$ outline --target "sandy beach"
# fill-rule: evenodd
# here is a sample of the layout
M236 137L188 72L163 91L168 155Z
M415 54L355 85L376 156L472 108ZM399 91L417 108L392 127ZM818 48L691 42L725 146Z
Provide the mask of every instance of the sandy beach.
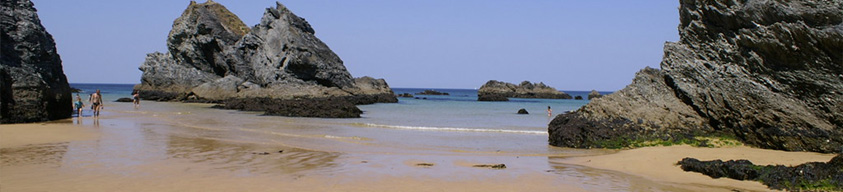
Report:
M281 190L314 191L729 191L769 191L766 187L757 182L726 179L713 179L698 173L684 172L675 163L686 156L702 159L748 159L758 164L776 164L791 165L814 161L828 161L833 155L801 152L786 152L745 147L703 148L684 146L654 147L626 150L584 150L549 147L549 153L534 154L488 151L458 151L446 149L402 150L385 149L358 139L339 139L340 143L353 146L326 148L324 144L314 145L308 141L325 138L296 136L277 143L232 137L207 137L221 133L211 127L166 120L180 114L232 114L230 111L210 109L200 104L188 104L145 102L143 108L135 110L125 103L107 103L108 113L98 119L84 117L45 123L0 125L0 191L277 191ZM505 169L475 166L505 164ZM235 111L236 115L255 115Z
M752 191L764 191L771 190L759 182L751 181L742 181L725 178L713 179L702 174L691 172L684 172L676 163L683 158L690 157L702 160L713 160L718 159L729 160L746 159L760 165L786 165L791 166L809 162L826 162L833 158L834 154L827 154L803 152L790 152L753 148L745 146L737 146L717 148L703 148L680 145L682 146L656 147L650 147L626 150L613 154L594 156L567 158L561 159L557 162L586 166L594 168L616 171L639 176L658 182L671 183L679 187L702 191L706 191L708 187L720 188L727 191L734 189Z

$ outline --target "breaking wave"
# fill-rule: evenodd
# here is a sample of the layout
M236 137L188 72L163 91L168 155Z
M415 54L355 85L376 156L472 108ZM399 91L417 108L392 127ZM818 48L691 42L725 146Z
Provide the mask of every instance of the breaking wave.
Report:
M387 128L392 129L412 130L429 131L441 131L464 132L477 132L500 133L528 134L544 135L548 135L546 131L519 130L495 129L471 128L445 127L437 127L415 126L389 125L385 125L368 123L359 123L355 125L367 127Z

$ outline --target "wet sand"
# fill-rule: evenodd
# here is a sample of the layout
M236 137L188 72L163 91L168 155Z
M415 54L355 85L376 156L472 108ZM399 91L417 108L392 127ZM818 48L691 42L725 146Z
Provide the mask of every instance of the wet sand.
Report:
M761 183L726 179L712 179L697 173L684 172L673 164L684 157L694 157L704 160L719 158L726 159L744 158L760 164L796 164L811 161L827 161L833 156L824 154L783 152L742 147L709 149L683 146L655 147L620 151L606 150L583 150L548 147L549 152L536 154L493 151L457 151L449 149L382 148L365 140L306 135L279 134L259 139L251 132L221 130L201 123L214 124L214 117L190 123L176 117L180 115L200 113L235 115L239 113L208 109L204 105L145 102L146 109L132 110L131 104L109 103L110 109L99 119L87 117L46 123L0 125L0 191L298 191L729 191L733 189L756 191L768 191ZM506 164L504 169L474 166Z
M72 141L96 139L99 135L97 131L81 127L68 125L71 120L65 120L48 123L34 123L26 124L4 125L0 129L0 148L5 148L24 145L47 143L66 142Z

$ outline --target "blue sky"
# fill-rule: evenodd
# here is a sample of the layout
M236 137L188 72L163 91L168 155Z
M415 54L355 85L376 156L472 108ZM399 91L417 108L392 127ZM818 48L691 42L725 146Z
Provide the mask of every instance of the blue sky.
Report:
M393 87L418 88L477 88L490 79L516 83L526 80L544 83L562 90L588 90L615 91L630 83L635 72L647 66L658 67L662 57L664 41L678 41L678 1L639 1L605 0L583 1L551 0L463 0L457 1L435 0L286 0L281 2L312 25L318 37L340 56L353 76L371 76L385 79ZM147 54L156 51L165 52L167 35L174 21L188 5L189 1L156 0L136 1L93 0L79 1L51 0L32 0L46 29L56 39L58 51L63 61L64 71L71 83L139 83L141 72L137 69ZM257 25L266 7L275 7L275 0L216 0L238 16L249 26Z

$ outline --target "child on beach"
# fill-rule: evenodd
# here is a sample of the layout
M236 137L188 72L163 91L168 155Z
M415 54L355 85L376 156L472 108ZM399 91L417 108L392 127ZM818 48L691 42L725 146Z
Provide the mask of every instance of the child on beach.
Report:
M549 117L553 116L552 115L552 110L550 106L548 106L547 111L548 118Z
M76 96L76 100L77 100L73 105L77 112L77 117L82 117L82 115L84 104L82 101L81 97L77 94Z
M133 103L136 109L137 107L138 109L140 100L139 97L139 90L134 90L132 95L133 101Z

